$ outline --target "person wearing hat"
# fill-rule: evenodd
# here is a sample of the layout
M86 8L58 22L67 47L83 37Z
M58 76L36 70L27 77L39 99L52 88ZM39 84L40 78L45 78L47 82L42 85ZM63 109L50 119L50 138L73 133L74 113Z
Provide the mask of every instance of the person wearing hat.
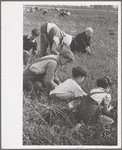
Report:
M47 87L49 88L47 89L54 89L57 85L61 83L57 76L56 72L58 65L63 65L74 60L74 56L72 52L69 50L62 50L60 54L58 55L48 55L37 59L37 61L32 64L24 70L23 77L23 90L24 90L28 91L32 89L36 90L41 88L43 85Z
M80 51L84 53L88 52L88 54L91 54L90 46L91 38L93 33L93 29L91 27L87 27L84 32L77 34L73 39L70 45L70 48L72 52L77 51L79 51L80 53Z
M56 55L60 53L56 50L59 45L59 51L60 51L66 47L64 46L68 46L70 45L72 40L72 36L67 34L58 28L56 24L52 23L44 23L43 25L42 23L41 30L41 36L40 34L41 38L40 36L41 41L40 42L41 46L40 46L41 48L42 56L45 56L47 53L48 45L50 48L51 53Z
M25 66L26 66L28 62L31 55L35 55L37 50L37 44L36 39L39 35L39 32L36 28L32 30L30 35L23 35L23 62Z

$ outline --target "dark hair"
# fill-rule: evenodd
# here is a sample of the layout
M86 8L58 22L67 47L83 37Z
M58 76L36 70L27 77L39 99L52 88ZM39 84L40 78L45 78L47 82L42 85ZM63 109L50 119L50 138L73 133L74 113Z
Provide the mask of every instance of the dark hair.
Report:
M74 78L76 78L80 76L82 77L86 77L87 76L87 72L83 69L82 70L81 66L77 66L73 68L72 69L72 74Z
M38 36L39 34L39 32L36 28L31 31L33 35Z
M109 78L105 77L103 77L98 79L97 79L96 83L98 87L101 87L105 89L109 86L113 85L112 84Z

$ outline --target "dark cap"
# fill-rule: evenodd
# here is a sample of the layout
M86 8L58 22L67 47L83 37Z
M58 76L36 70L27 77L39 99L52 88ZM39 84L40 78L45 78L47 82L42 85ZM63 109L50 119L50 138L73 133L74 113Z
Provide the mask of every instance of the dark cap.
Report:
M87 77L87 73L84 69L83 70L81 66L77 66L73 68L72 69L72 74L74 78L76 78L80 76L83 77Z
M32 34L36 36L38 36L40 34L38 30L36 28L32 30Z
M72 50L64 49L66 50L62 50L60 53L60 55L61 55L65 58L67 58L71 61L75 60L74 59L74 54L70 51Z

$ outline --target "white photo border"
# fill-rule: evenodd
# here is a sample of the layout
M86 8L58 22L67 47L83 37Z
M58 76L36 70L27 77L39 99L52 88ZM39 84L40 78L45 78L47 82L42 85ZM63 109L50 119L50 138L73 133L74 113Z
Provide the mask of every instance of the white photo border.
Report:
M80 1L54 1L54 4L53 3L53 1L47 1L43 2L37 1L31 2L33 1L22 1L18 2L12 1L5 1L1 2L1 22L2 20L1 27L1 65L2 63L1 70L1 123L1 148L8 149L65 149L81 149L85 148L92 149L104 148L108 148L112 149L121 148L121 112L121 83L121 69L121 34L118 34L118 145L116 146L83 146L85 145L79 146L23 146L22 135L22 128L23 124L22 120L23 108L23 98L22 100L23 94L22 84L23 78L23 60L22 62L23 54L22 49L23 49L22 45L23 29L23 5L43 5L43 4L60 5L63 3L65 5L69 5L69 4L73 5L75 4L80 5L81 3ZM118 33L121 33L121 2L119 1L91 1L93 2L86 1L82 1L82 5L83 4L88 5L92 3L92 5L101 5L99 4L105 5L118 5Z

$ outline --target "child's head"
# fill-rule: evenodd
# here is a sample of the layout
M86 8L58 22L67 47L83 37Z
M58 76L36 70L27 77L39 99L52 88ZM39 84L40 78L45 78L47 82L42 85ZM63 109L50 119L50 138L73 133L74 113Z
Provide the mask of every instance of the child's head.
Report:
M73 78L77 79L77 81L79 84L84 81L85 77L87 77L87 73L83 68L82 70L81 66L75 66L77 67L73 67L72 70L72 74Z
M111 85L111 80L110 82L109 78L105 77L104 77L97 79L96 83L98 88L99 87L103 88L107 90L109 90Z

